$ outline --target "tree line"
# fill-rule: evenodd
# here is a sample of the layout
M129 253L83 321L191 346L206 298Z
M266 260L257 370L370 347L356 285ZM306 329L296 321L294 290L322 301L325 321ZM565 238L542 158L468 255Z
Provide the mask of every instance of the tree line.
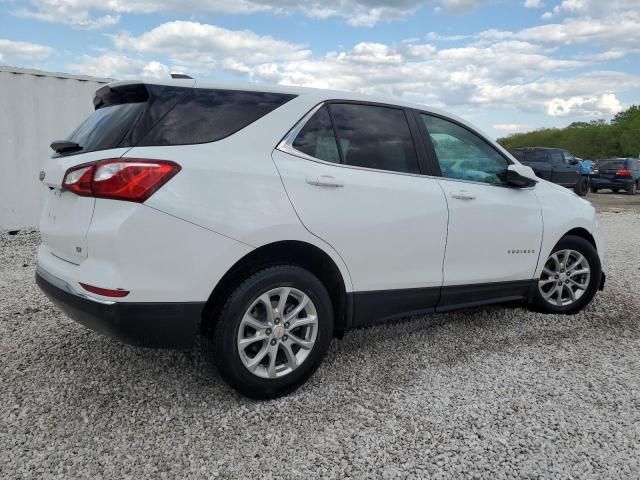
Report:
M574 122L564 128L544 128L524 133L516 133L496 140L509 151L519 147L550 147L563 148L572 152L575 156L592 160L615 157L640 157L640 106L634 105L626 110L616 114L610 122L602 120L595 120L588 122Z

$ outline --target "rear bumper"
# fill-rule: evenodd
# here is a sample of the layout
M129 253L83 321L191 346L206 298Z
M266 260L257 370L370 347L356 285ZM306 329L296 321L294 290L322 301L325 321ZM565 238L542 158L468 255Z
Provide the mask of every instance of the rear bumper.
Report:
M604 179L596 177L591 177L590 181L591 187L600 188L617 188L624 189L631 188L634 182L634 180L630 178L624 179Z
M75 321L90 329L111 337L127 344L143 347L189 349L194 345L201 319L204 303L195 302L179 303L163 303L115 302L99 300L78 294L64 281L52 275L39 266L36 271L36 282L49 299Z

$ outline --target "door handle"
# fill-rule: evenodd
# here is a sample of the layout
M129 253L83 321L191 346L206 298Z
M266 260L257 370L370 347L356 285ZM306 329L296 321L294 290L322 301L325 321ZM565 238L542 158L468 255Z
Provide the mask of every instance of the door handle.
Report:
M307 177L306 182L311 185L317 186L330 187L342 187L345 185L342 181L337 179L332 176L326 175L322 175L315 177Z
M461 190L461 191L450 192L450 195L452 198L464 200L474 200L477 196L473 193L465 190Z

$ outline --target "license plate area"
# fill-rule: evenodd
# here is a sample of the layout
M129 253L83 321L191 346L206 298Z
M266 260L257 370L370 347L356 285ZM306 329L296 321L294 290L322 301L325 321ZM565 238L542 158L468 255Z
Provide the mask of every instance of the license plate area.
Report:
M47 246L53 254L73 263L79 263L88 256L87 234L91 221L95 204L95 198L81 197L73 193L56 188L48 190L40 226L43 244Z

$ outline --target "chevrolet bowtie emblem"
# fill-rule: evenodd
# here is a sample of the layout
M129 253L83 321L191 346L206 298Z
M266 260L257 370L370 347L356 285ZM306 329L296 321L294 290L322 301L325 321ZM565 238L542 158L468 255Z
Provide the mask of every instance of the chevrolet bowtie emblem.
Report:
M46 175L44 171L40 171L39 174L39 180L42 181L44 180Z

